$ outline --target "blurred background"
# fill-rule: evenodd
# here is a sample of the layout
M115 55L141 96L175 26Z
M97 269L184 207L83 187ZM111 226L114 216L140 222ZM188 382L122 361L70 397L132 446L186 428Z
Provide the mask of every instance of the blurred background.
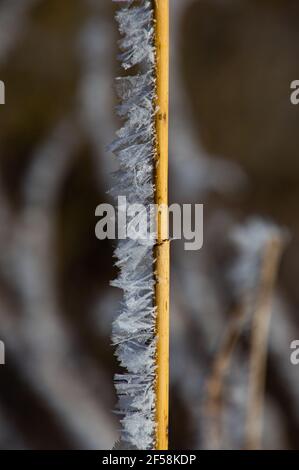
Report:
M248 448L249 415L255 411L249 392L255 379L266 384L265 400L262 406L264 426L259 446L268 449L299 449L299 366L290 364L290 342L299 338L299 222L297 204L299 193L299 163L298 154L299 108L290 104L290 82L299 78L299 3L293 0L171 0L171 80L170 179L171 203L204 203L204 246L200 252L187 252L179 241L172 244L170 449ZM112 243L95 239L95 207L110 200L111 173L117 165L106 149L120 124L115 117L114 77L121 73L116 59L118 34L113 17L115 5L109 0L0 0L0 78L6 84L6 104L0 107L0 338L6 345L6 365L0 367L0 449L110 449L119 436L118 416L113 413L116 401L112 375L119 370L110 343L111 326L122 294L108 284L115 276ZM267 352L267 373L256 378L249 365L263 356L252 357L253 326L264 320L271 302L270 334L262 339ZM270 245L276 239L283 240L277 261ZM272 278L264 274L270 259Z

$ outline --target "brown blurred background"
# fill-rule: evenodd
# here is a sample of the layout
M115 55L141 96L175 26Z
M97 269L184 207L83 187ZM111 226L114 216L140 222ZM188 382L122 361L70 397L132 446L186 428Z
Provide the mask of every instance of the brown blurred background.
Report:
M6 365L0 367L0 449L110 449L118 438L118 421L113 412L116 400L112 376L118 369L110 342L111 324L118 309L121 293L108 286L115 273L110 242L97 240L94 234L96 205L110 200L111 173L117 164L106 149L119 125L113 111L114 103L113 78L121 72L116 60L118 35L113 17L114 6L110 0L0 0L0 79L6 84L6 104L0 107L0 338L6 346ZM229 274L238 262L238 254L231 237L237 226L245 227L250 216L288 228L290 240L284 252L273 297L273 309L268 348L268 365L262 447L274 449L299 449L299 368L290 364L290 341L299 338L298 324L299 228L298 224L299 166L297 138L299 129L299 108L290 104L290 82L299 78L299 3L292 0L171 0L171 87L170 182L172 203L205 203L204 248L199 252L185 252L181 243L174 241L172 249L171 408L170 449L227 448L244 448L250 347L250 322L243 327L225 379L221 415L224 430L216 447L210 436L213 428L206 414L207 384L221 341L226 333L234 306L243 303L237 278L232 286Z

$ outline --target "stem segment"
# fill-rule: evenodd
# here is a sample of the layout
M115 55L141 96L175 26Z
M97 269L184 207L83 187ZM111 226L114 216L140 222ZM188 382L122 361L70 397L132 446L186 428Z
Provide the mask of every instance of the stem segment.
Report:
M155 299L157 311L156 329L157 345L156 363L157 367L156 376L156 435L155 446L156 450L168 450L169 381L169 271L170 267L169 254L169 240L165 238L165 229L168 225L168 211L158 211L157 222L157 243L155 249L156 264L155 268L156 278ZM155 203L159 206L168 206L168 123L169 89L169 0L155 0L156 52L156 87L157 99L156 103L158 110L156 117L157 155L155 181L156 190Z
M269 327L271 315L274 286L277 276L278 266L282 252L283 246L283 240L278 237L272 240L267 244L264 255L259 292L257 302L257 306L253 318L250 359L249 395L247 415L247 449L252 450L261 449L263 417L265 382L268 339Z

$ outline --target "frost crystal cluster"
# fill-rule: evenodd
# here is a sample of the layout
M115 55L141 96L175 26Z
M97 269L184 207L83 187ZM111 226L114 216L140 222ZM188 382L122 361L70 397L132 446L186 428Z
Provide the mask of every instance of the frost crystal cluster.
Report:
M123 290L123 299L120 312L113 325L112 343L116 346L116 353L121 365L125 370L123 374L117 374L115 378L116 388L119 398L118 411L121 415L122 430L121 435L122 448L152 449L154 445L155 423L154 415L155 411L154 389L155 373L155 336L154 277L154 256L153 247L155 240L138 240L127 239L119 241L115 251L116 265L119 269L119 276L111 284ZM121 1L116 17L122 38L119 42L120 52L119 58L125 70L138 69L137 74L118 78L116 88L120 103L117 107L117 113L124 122L123 126L117 133L117 137L110 147L119 162L119 168L115 175L116 185L112 192L114 196L126 196L128 204L142 204L147 207L154 202L154 180L153 176L155 156L155 59L153 6L151 1L140 0L134 1ZM131 219L127 217L129 225Z
M285 229L281 228L270 222L261 218L255 217L251 217L244 226L237 226L234 230L231 235L232 240L237 248L239 253L236 261L229 272L229 279L237 297L243 299L247 308L248 314L252 313L258 288L260 281L260 274L264 253L267 243L276 238L287 241L288 235Z

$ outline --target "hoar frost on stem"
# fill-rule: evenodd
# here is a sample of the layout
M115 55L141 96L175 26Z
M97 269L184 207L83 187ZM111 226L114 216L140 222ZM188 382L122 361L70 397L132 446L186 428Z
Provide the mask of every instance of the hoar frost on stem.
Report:
M244 225L236 226L231 234L231 239L234 245L238 250L238 255L236 261L231 267L228 273L228 279L233 290L235 297L243 303L247 321L250 319L256 305L256 299L261 281L261 272L264 261L265 251L269 243L276 239L280 240L283 245L287 243L290 235L286 229L260 217L250 217Z
M123 290L123 298L120 312L113 325L112 341L116 348L116 355L125 372L115 376L115 384L119 399L118 410L122 417L121 443L126 448L153 449L155 430L155 354L156 350L155 333L154 278L154 239L145 240L119 240L115 251L116 265L119 269L119 276L111 284ZM120 103L117 107L117 113L124 121L124 125L117 133L117 138L109 147L118 159L119 168L115 175L116 184L112 191L113 196L125 196L130 204L142 204L146 206L154 203L154 170L156 133L155 132L155 67L154 22L152 2L144 0L134 1L122 1L116 16L122 38L118 43L121 51L119 58L125 71L137 65L140 71L135 75L130 75L116 80L116 88Z

